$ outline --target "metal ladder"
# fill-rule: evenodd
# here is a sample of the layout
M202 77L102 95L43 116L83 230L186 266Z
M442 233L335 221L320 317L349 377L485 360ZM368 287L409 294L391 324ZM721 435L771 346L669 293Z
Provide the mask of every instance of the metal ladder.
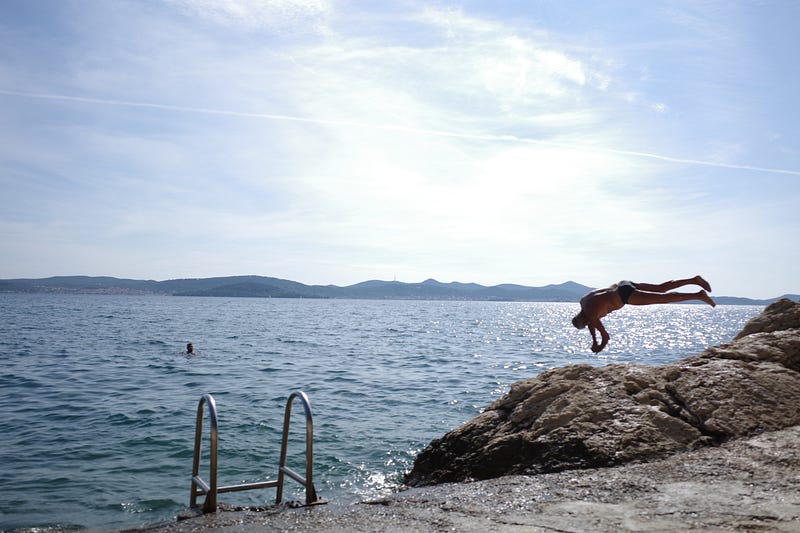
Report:
M218 429L216 405L214 398L209 394L204 394L198 403L193 466L191 484L190 508L197 509L197 496L206 495L202 508L202 513L212 513L217 511L217 494L222 493L277 487L276 504L280 504L282 500L284 480L287 475L305 487L305 506L322 504L327 502L318 498L312 481L313 469L313 416L307 395L301 391L295 391L289 397L286 404L278 477L277 481L268 481L218 487L217 482L217 457ZM306 473L304 478L286 465L287 447L292 405L294 398L300 398L305 411L306 425ZM199 476L204 405L208 405L211 429L209 484Z

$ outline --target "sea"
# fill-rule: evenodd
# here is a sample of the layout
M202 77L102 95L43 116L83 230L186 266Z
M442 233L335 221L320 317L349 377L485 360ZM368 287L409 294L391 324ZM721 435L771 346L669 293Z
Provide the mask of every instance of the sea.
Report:
M603 319L612 341L601 354L591 353L589 332L570 325L578 304L501 302L286 299L106 295L0 294L0 530L51 527L111 530L170 522L188 506L198 403L203 395L212 394L218 413L220 485L276 479L285 406L293 391L306 392L313 412L313 479L319 498L346 503L376 498L399 489L417 454L434 439L474 417L517 382L548 369L573 364L605 365L612 363L666 364L729 341L762 306L660 305L624 308ZM289 467L304 474L305 419L301 402L293 402L289 440ZM275 488L220 494L220 500L236 506L264 506L275 502ZM208 481L209 419L205 408L201 475ZM304 500L302 486L288 479L283 499ZM184 353L187 342L194 343L195 355Z

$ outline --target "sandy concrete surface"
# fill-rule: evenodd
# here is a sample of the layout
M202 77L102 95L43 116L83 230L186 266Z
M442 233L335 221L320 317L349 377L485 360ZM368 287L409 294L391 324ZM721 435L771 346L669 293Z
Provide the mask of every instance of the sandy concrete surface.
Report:
M230 532L241 533L272 531L357 532L482 532L677 531L800 531L800 425L785 429L679 454L660 460L617 467L571 471L533 476L510 476L474 483L448 484L404 491L378 500L348 505L335 503L303 509L293 509L283 506L259 510L227 511L139 530L154 533Z

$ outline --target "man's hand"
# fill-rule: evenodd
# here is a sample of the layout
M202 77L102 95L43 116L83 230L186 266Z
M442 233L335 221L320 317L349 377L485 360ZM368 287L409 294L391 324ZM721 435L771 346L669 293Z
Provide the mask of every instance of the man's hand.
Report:
M605 347L609 341L610 337L601 322L598 320L593 324L589 324L589 328L592 338L593 343L591 348L592 352L597 353L601 352ZM601 343L597 343L597 337L596 332L599 331L601 336Z

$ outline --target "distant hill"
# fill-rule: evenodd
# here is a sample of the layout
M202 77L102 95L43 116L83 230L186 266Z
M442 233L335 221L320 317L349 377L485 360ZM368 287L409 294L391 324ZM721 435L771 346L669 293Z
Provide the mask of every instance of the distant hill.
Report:
M344 287L332 285L306 285L298 282L276 278L259 276L237 276L191 279L178 279L162 281L122 279L109 277L69 276L59 276L39 279L14 279L0 280L0 293L119 294L155 294L181 296L292 298L427 300L571 302L576 302L593 288L571 281L539 287L505 284L490 286L461 282L442 283L432 279L418 283L372 280ZM714 297L718 304L766 305L778 299L757 300L737 297ZM783 295L794 300L800 299L800 295Z
M507 284L490 287L472 283L442 283L432 279L419 283L373 280L343 287L332 285L307 285L293 281L276 278L257 276L239 276L193 279L178 279L162 281L121 279L109 277L60 276L40 279L18 279L0 280L0 292L29 293L98 294L157 294L183 296L304 298L321 298L437 300L516 301L576 301L592 288L572 282L542 287L531 287Z

